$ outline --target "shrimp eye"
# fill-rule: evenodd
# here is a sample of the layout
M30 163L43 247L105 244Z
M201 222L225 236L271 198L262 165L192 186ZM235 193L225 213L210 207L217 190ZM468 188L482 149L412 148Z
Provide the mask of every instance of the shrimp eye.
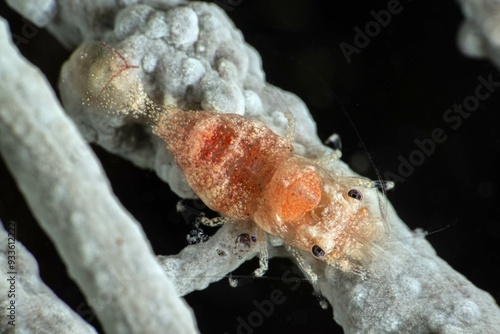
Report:
M324 257L325 253L322 248L317 245L315 245L312 248L312 252L313 254L316 258L320 258Z
M360 201L362 198L362 193L356 189L352 189L348 191L348 196L355 199Z

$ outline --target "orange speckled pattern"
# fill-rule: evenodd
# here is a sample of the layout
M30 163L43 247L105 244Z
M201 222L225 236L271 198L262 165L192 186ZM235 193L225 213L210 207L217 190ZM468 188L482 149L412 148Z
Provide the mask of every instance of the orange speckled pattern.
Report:
M238 115L232 114L227 115L208 112L181 111L166 113L160 119L154 130L157 135L165 140L169 149L174 153L176 161L182 169L189 184L211 210L221 212L232 218L241 220L250 219L255 208L255 199L259 198L275 171L278 162L291 154L292 145L281 137L275 134L261 122L250 120Z
M293 147L290 142L274 133L263 123L234 114L221 114L204 111L185 111L168 107L159 116L153 131L165 141L182 170L189 184L207 206L235 220L252 220L266 232L278 236L291 245L310 251L315 244L325 251L324 261L347 271L366 263L372 256L371 246L383 236L384 227L379 216L372 215L362 202L346 195L353 186L350 182L332 175L310 160L293 153Z

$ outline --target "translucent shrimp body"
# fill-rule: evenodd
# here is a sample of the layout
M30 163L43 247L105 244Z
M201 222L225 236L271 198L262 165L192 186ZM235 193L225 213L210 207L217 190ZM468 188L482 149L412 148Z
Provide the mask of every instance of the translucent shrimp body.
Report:
M292 142L271 131L264 123L234 114L220 114L208 111L196 111L184 110L174 107L156 105L144 92L141 81L135 77L127 75L133 67L115 50L104 52L94 44L84 53L91 61L89 68L91 75L84 76L90 81L100 77L102 88L88 94L90 101L106 111L142 117L153 123L153 132L163 140L183 172L188 183L207 206L236 222L251 220L267 233L280 237L290 246L309 251L316 257L345 271L355 270L364 266L371 257L373 245L382 239L386 231L378 210L370 210L363 200L363 196L359 188L374 187L374 183L366 179L341 177L322 168L316 161L294 154ZM87 82L83 87L99 87L99 83ZM101 71L108 70L108 75L95 75L92 71Z
M266 232L279 237L294 247L310 251L317 245L325 253L321 258L330 264L350 270L350 260L363 263L372 243L382 236L380 217L372 217L367 207L362 206L360 200L348 196L352 183L336 179L312 161L294 154L292 143L272 132L264 123L233 114L219 114L211 112L184 111L165 107L154 125L154 132L165 141L168 149L172 151L189 184L207 206L234 220L252 220Z

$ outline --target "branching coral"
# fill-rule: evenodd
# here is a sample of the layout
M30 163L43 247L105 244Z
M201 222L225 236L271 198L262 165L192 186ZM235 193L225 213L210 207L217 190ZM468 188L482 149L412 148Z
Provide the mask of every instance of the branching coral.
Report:
M21 58L9 40L5 23L3 23L1 35L3 53L0 57L1 78L11 84L1 90L0 97L3 102L0 115L0 150L39 222L51 237L68 267L69 272L87 295L89 303L99 312L101 321L107 331L116 333L170 330L174 332L195 332L192 316L185 303L175 297L174 288L162 273L138 224L123 208L112 194L108 183L100 166L74 125L64 113L48 84L36 69ZM39 326L22 319L27 329ZM23 96L31 96L30 102L23 101Z
M0 259L5 265L8 261L10 255L15 261L14 270L8 270L16 274L8 274L6 279L0 280L0 290L8 292L0 304L3 311L4 320L0 325L1 333L7 333L21 332L44 333L66 332L85 333L97 333L94 329L84 321L56 296L41 280L38 273L38 267L34 258L22 245L13 239L17 226L16 222L11 222L6 227L12 235L8 235L3 226L0 226ZM17 304L11 304L10 300L15 300ZM24 302L29 299L29 303ZM12 315L10 310L14 310ZM17 316L15 311L17 307Z
M252 230L252 226L226 225L207 242L188 246L180 254L159 257L160 262L175 286L176 293L159 273L138 226L115 201L88 148L81 142L74 128L66 119L43 82L23 86L35 74L13 75L13 71L20 71L15 65L22 66L14 52L2 54L5 64L1 66L2 77L10 77L16 89L2 90L2 101L13 101L1 108L1 151L41 223L57 245L73 276L96 309L105 328L110 332L143 332L155 323L131 315L131 309L141 315L152 307L160 309L169 307L186 321L168 325L193 329L184 305L174 296L205 288L209 284L219 280L257 252L252 247L241 258L233 254L234 240L239 234ZM161 10L145 5L131 6L120 11L113 3L85 4L69 1L59 3L47 1L44 11L37 11L34 4L17 7L27 16L45 14L31 19L40 24L46 24L67 46L76 46L83 37L108 41L124 52L131 64L141 65L140 75L149 94L159 102L213 109L220 112L236 112L262 120L277 132L284 134L286 121L281 110L285 104L297 118L297 150L303 155L316 156L325 150L317 139L312 121L302 102L293 96L280 91L281 100L276 102L276 92L265 84L258 54L244 43L241 35L222 12L214 6L200 3L177 7L172 3L161 5ZM355 275L342 273L311 258L305 258L320 276L319 289L333 306L335 319L349 333L416 332L485 333L500 328L500 312L492 297L477 288L439 259L422 234L410 232L389 204L387 218L392 228L391 242L386 243L370 268L372 276L365 280ZM143 167L151 168L182 197L192 196L170 156L144 126L135 120L106 115L81 106L81 97L75 94L82 69L78 67L79 50L63 70L61 92L65 107L87 140L95 142ZM101 311L94 297L110 287L109 271L142 268L141 277L150 272L151 278L144 290L138 290L140 282L130 282L128 286L141 295L125 295L126 305L118 292L116 306ZM32 87L38 95L35 106L19 102ZM344 163L338 161L331 167L344 174L353 175ZM275 255L289 256L275 239L271 248ZM116 14L114 30L108 30ZM14 123L12 110L19 110ZM141 300L148 300L148 306L141 307ZM97 249L108 255L100 258ZM77 14L78 10L85 10L88 15ZM1 49L11 50L9 45ZM22 136L29 130L30 136Z
M458 2L461 4L465 18L460 29L458 41L462 51L465 54L472 57L480 58L484 57L489 58L499 68L500 62L498 50L500 43L500 24L498 11L500 5L494 1L484 0L479 1L461 0Z

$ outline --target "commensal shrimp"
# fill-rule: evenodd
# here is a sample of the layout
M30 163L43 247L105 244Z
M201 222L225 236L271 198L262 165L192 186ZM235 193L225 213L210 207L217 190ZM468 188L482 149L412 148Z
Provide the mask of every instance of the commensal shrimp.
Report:
M106 110L144 118L152 123L153 132L164 141L182 170L189 185L209 208L224 215L222 219L208 221L214 225L221 222L253 221L260 229L283 240L287 245L311 252L313 256L344 271L362 272L373 255L373 246L387 235L387 228L380 213L364 204L363 188L391 187L390 183L371 181L365 178L339 176L322 168L318 162L295 154L291 142L270 130L264 123L235 114L222 114L209 111L193 111L155 104L145 93L141 81L122 72L133 68L118 51L103 43L92 43L85 48L85 58L91 62L88 66L89 78L101 77L101 83L87 83L87 87L93 86L101 88L88 93L88 100ZM258 276L263 275L267 268L266 256L261 256L261 266L253 273ZM124 98L109 102L110 95L116 97L118 93ZM265 238L260 238L261 247L265 247ZM300 253L295 250L294 255L300 257Z

